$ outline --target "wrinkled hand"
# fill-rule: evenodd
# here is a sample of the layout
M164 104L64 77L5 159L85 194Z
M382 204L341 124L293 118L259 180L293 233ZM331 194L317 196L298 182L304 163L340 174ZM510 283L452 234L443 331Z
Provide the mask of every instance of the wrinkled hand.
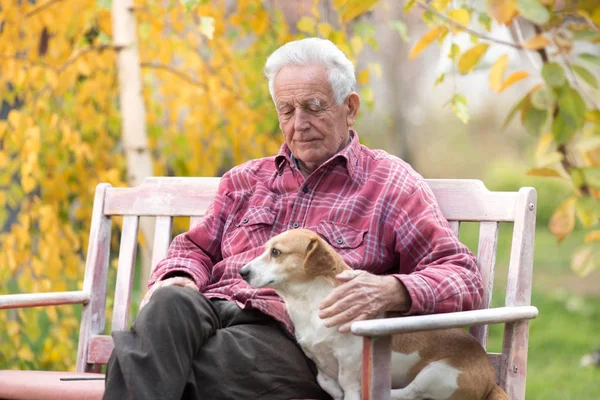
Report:
M327 327L339 326L339 332L349 332L352 322L374 318L385 311L407 311L410 307L410 298L406 289L400 281L392 276L380 276L359 270L346 270L335 277L343 283L334 289L321 303L319 315Z
M176 276L160 281L156 282L147 292L142 300L140 304L139 310L141 310L149 301L155 291L162 287L173 286L177 286L190 288L198 291L199 289L193 280L189 278L180 276Z

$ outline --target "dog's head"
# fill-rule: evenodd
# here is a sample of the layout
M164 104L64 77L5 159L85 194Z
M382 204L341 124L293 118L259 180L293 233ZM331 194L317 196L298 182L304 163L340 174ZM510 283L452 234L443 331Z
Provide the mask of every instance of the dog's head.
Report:
M335 275L349 268L335 251L321 238L315 233L306 229L294 229L278 235L267 242L263 254L249 263L240 270L241 275L250 285L258 288L265 287L276 289L282 289L289 285L311 281L318 277L324 277L331 280L333 286L335 282Z

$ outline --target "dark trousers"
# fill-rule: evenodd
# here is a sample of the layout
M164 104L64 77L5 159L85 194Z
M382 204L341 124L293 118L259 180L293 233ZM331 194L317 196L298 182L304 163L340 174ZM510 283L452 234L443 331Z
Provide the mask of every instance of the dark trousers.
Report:
M197 291L179 287L165 287L156 291L151 300L140 312L130 331L116 331L112 333L115 347L108 364L104 399L116 400L135 399L216 399L263 399L267 400L310 399L331 399L316 383L314 364L306 357L290 335L272 318L256 310L241 310L235 303L221 300L209 300Z

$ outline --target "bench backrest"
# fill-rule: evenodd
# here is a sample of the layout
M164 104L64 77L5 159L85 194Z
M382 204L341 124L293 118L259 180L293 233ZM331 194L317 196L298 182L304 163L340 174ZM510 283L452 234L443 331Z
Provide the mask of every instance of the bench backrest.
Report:
M130 188L116 188L106 184L98 184L95 197L83 291L92 295L83 310L77 364L77 371L97 372L108 359L113 347L111 336L105 335L106 300L111 224L111 216L123 216L112 322L112 330L125 330L128 324L140 217L156 217L153 245L152 268L165 256L172 238L173 217L190 217L190 227L195 226L208 208L218 188L219 178L186 178L158 177L147 179L141 186ZM458 235L461 222L479 222L480 227L477 257L485 288L482 309L490 306L494 277L495 260L500 222L514 223L505 302L506 306L530 305L535 224L536 194L534 188L523 188L517 192L494 192L487 190L480 180L427 180L433 191L444 214ZM489 355L496 369L498 381L502 387L524 385L527 357L528 322L505 324L502 353ZM487 340L487 326L473 327L471 332L485 348Z

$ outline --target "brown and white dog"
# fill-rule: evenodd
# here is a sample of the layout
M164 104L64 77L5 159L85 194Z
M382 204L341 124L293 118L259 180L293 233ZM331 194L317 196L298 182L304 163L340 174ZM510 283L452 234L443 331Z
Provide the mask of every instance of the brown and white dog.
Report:
M360 400L362 359L362 339L349 333L340 333L336 327L328 328L318 316L319 303L339 284L334 276L349 268L332 248L313 231L302 229L295 229L283 233L266 242L264 253L241 269L240 274L251 286L272 288L282 297L295 328L296 337L303 350L315 363L318 369L317 381L323 389L336 399ZM450 329L437 331L393 335L392 344L392 399L508 400L508 396L496 385L494 370L484 350L474 338L462 329Z

